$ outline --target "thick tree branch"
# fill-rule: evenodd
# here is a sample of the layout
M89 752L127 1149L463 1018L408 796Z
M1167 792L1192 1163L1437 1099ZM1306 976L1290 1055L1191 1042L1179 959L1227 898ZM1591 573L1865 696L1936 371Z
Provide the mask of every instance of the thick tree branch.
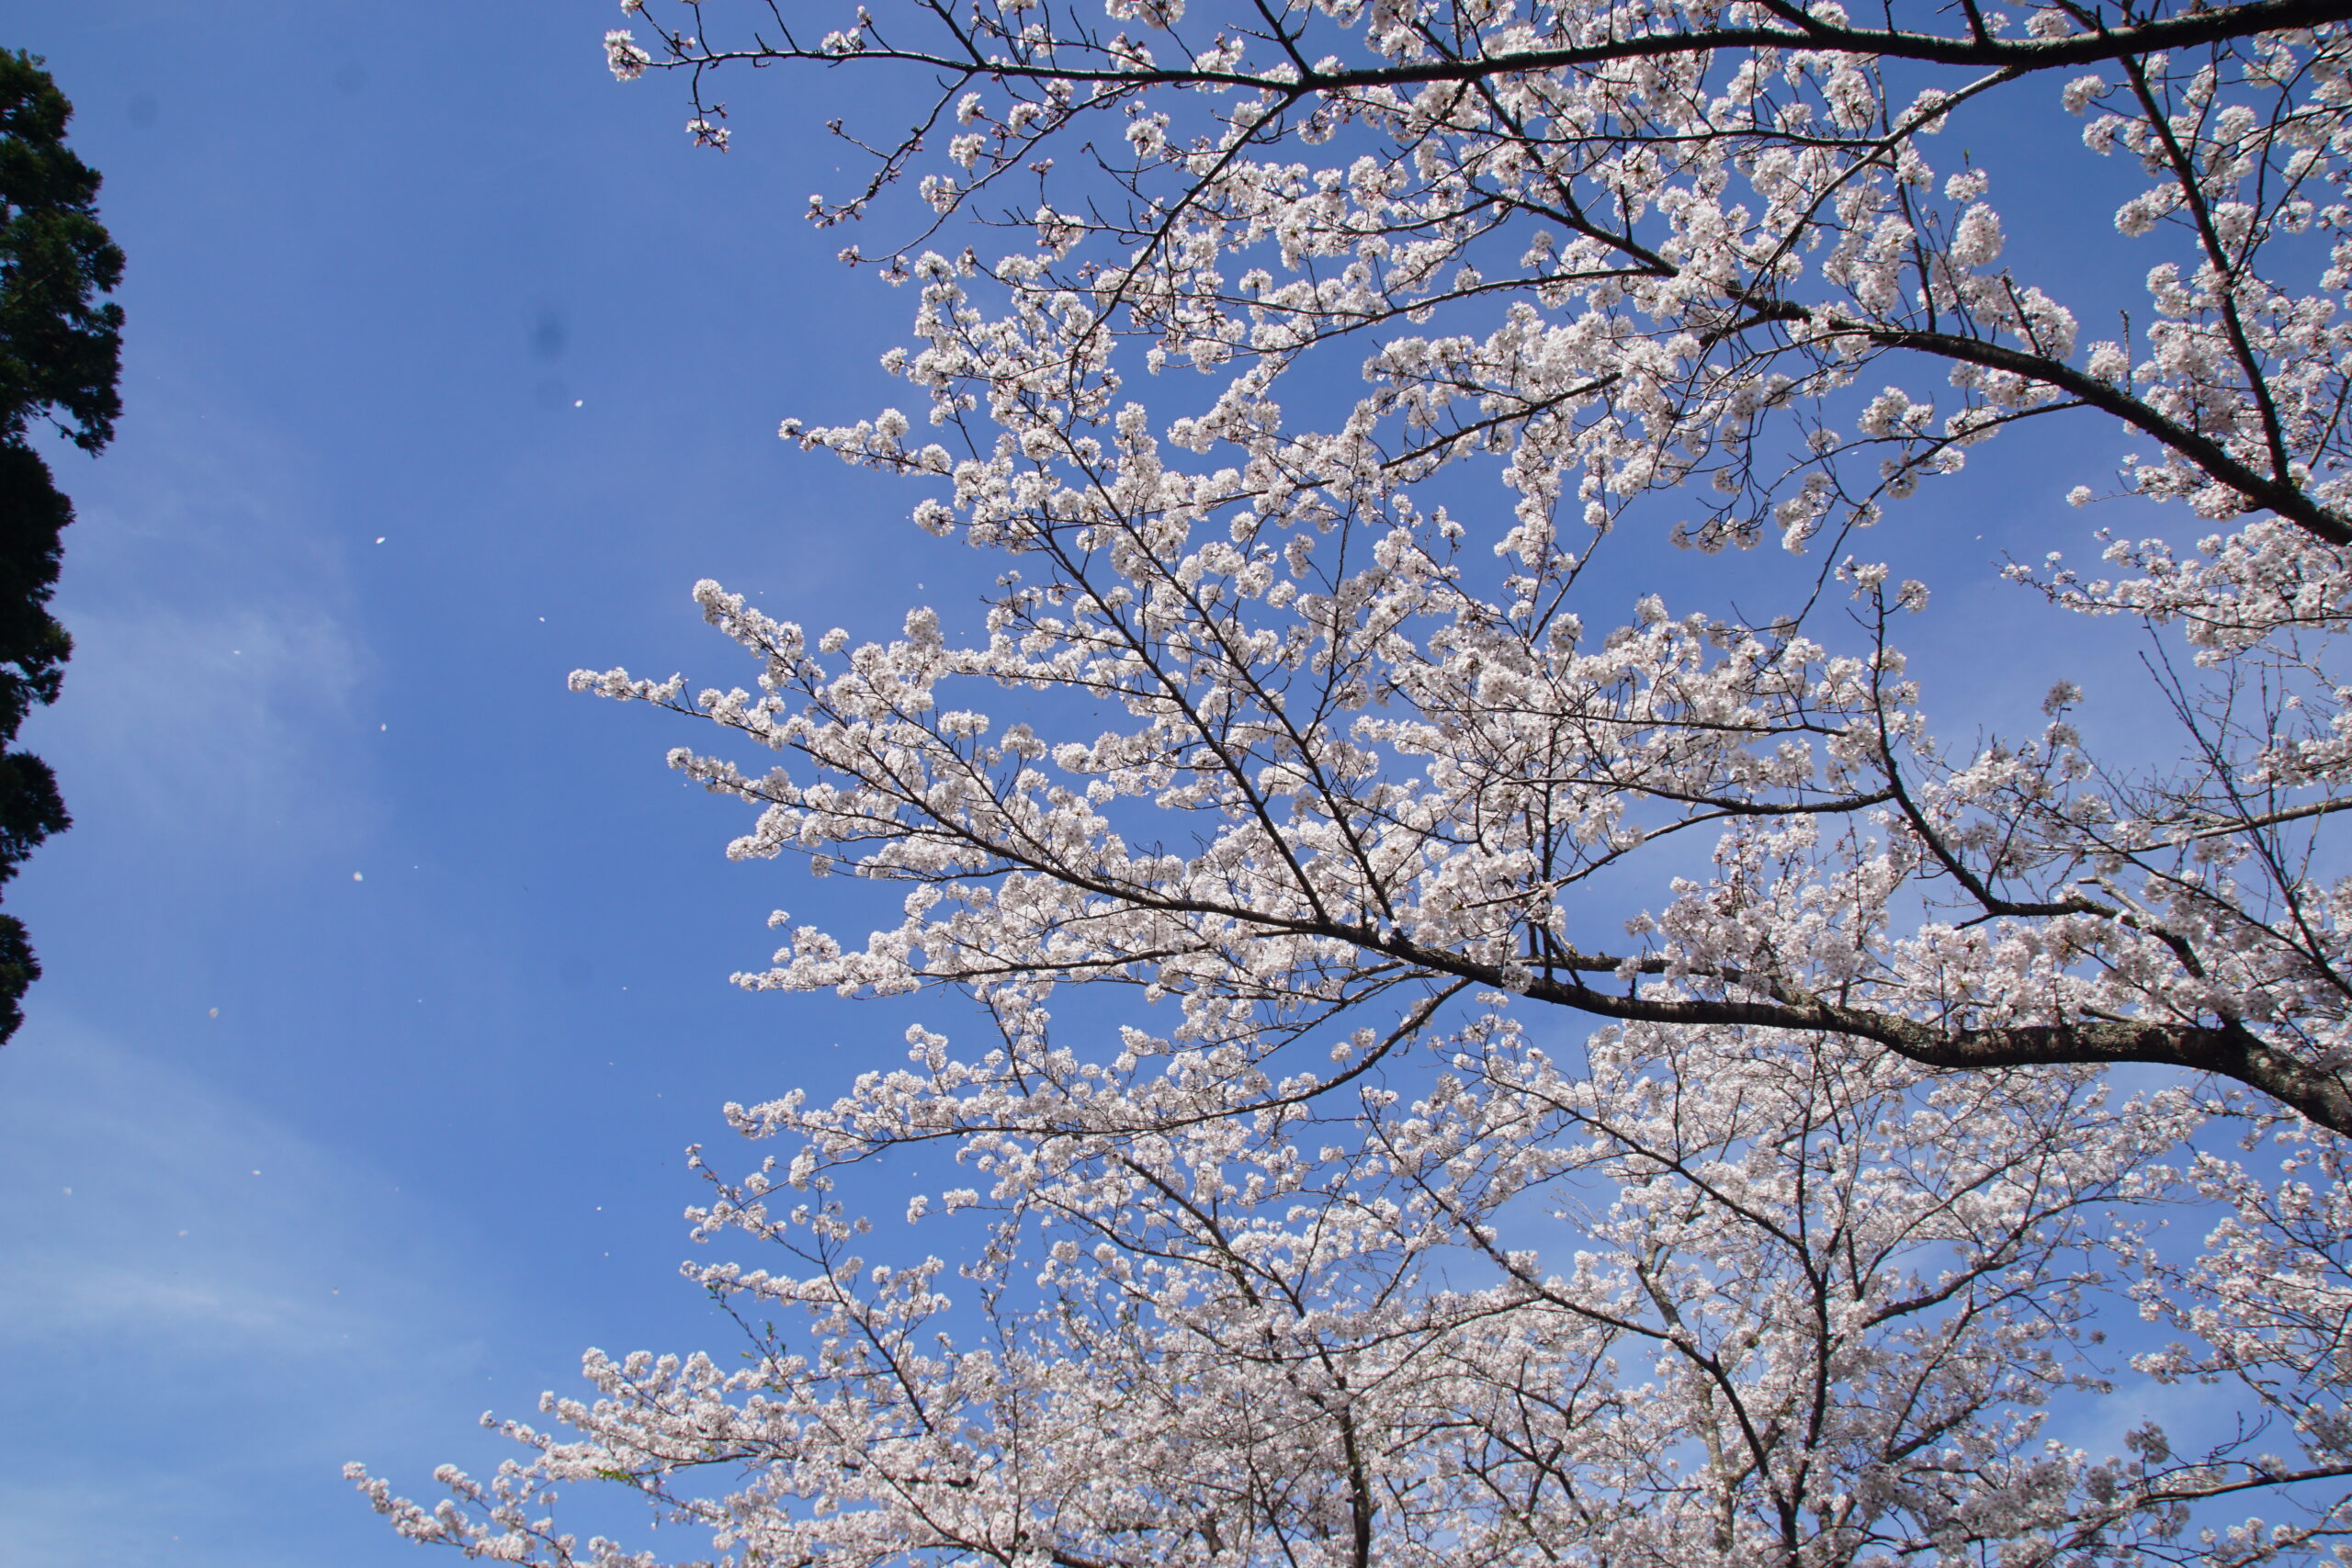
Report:
M1804 49L1935 64L2032 72L2092 64L2129 56L2195 48L2264 32L2312 28L2352 18L2352 0L2254 0L2251 4L2188 11L2158 20L2054 39L1995 39L1979 30L1961 36L1837 25L1805 17L1781 28L1719 28L1649 34L1576 46L1510 51L1374 66L1301 70L1291 64L1283 75L1183 66L1081 66L1049 58L1021 59L986 54L978 39L966 39L960 54L867 43L854 51L760 45L741 49L708 48L697 40L677 39L682 54L660 66L794 61L835 64L888 61L998 80L1069 82L1118 90L1192 86L1261 89L1289 98L1487 79L1727 50L1768 48Z

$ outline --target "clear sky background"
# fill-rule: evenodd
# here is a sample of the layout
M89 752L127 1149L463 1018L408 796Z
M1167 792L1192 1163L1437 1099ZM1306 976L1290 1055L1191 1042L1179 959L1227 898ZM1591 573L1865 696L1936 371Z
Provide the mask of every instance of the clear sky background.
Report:
M844 1074L835 1043L888 1021L737 994L725 976L765 962L777 873L722 860L742 812L684 788L660 759L693 732L563 689L576 665L742 673L686 598L700 575L888 630L927 543L944 571L971 567L899 520L910 497L775 440L782 415L868 411L887 398L876 358L903 324L906 297L846 276L803 220L825 84L802 84L755 145L724 158L691 150L674 83L614 84L601 60L610 6L558 0L368 5L264 0L17 0L0 6L0 43L41 53L76 107L72 143L105 177L102 215L130 256L122 435L103 459L53 458L78 509L59 607L78 642L64 703L31 721L28 743L55 763L76 822L7 890L48 969L0 1073L0 1565L414 1563L337 1473L354 1457L427 1495L435 1462L488 1461L505 1447L469 1426L483 1407L528 1416L542 1387L573 1385L582 1347L725 1347L699 1292L679 1280L688 1142L729 1139L717 1107Z
M0 1568L416 1563L337 1473L356 1457L422 1498L440 1461L485 1469L505 1446L469 1425L483 1408L529 1416L541 1388L574 1389L581 1348L727 1348L728 1330L682 1280L684 1145L729 1139L716 1109L899 1058L895 1010L737 993L725 976L766 960L770 908L824 913L804 877L721 856L747 813L684 789L661 755L697 733L563 690L576 665L735 682L750 673L686 600L706 574L806 620L887 637L912 597L958 601L993 564L905 525L906 491L775 441L783 415L852 421L903 396L875 363L903 334L911 299L842 269L799 215L839 161L819 128L871 80L739 75L735 152L691 151L679 83L613 84L601 62L605 0L6 0L0 43L40 52L77 108L73 144L105 177L102 215L129 255L125 419L107 456L56 459L78 509L59 607L79 644L61 703L28 727L77 819L7 891L48 968L0 1077ZM1976 569L1910 640L1935 649L2030 646L2034 605ZM1979 481L1933 536L1982 569L1996 547L1973 538L2021 488L2041 528L2068 482L2043 474Z

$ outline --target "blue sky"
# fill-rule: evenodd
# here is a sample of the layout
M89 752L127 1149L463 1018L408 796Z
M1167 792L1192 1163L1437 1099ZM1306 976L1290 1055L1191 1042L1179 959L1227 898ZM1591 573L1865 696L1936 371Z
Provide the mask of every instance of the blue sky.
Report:
M671 83L616 86L601 64L609 6L556 0L401 6L78 0L0 6L0 42L41 53L77 107L74 144L106 176L102 214L130 257L122 435L102 460L58 459L79 512L59 607L79 643L64 702L32 723L78 820L8 890L49 970L0 1064L0 1564L352 1564L424 1561L382 1529L337 1473L354 1457L426 1492L433 1464L496 1454L471 1418L572 1381L582 1347L717 1343L699 1294L678 1280L687 1143L727 1138L716 1108L843 1073L836 1041L888 1021L741 996L724 976L766 957L777 875L722 859L741 818L662 767L677 728L563 690L579 664L737 672L686 597L696 577L894 621L927 540L896 521L907 498L774 439L782 414L872 406L904 297L847 282L798 216L822 149L799 112L728 158L691 151Z
M875 359L901 335L911 300L842 270L799 213L837 162L819 130L849 82L741 80L736 152L693 152L675 83L616 86L601 65L604 0L415 0L398 7L286 0L19 0L0 9L0 43L40 52L77 107L74 144L106 177L103 215L129 255L125 420L104 458L58 463L79 510L59 606L80 645L61 704L31 725L78 820L8 890L48 968L0 1077L0 1568L136 1562L152 1566L412 1563L337 1474L355 1457L421 1495L437 1461L485 1464L503 1448L468 1425L483 1407L527 1416L541 1388L572 1386L581 1348L721 1347L726 1330L678 1279L687 1143L727 1138L716 1108L806 1085L821 1093L899 1050L895 1010L739 994L724 977L767 956L769 908L823 914L804 879L721 856L743 813L684 789L660 757L692 733L563 690L576 665L742 677L685 596L707 574L804 618L887 635L911 597L958 600L991 564L905 525L906 492L775 441L781 416L851 421L897 398ZM1916 638L1953 648L2021 623L2032 605L1981 571ZM2043 524L2065 484L2030 484ZM1971 492L1978 508L2013 498L2002 479Z

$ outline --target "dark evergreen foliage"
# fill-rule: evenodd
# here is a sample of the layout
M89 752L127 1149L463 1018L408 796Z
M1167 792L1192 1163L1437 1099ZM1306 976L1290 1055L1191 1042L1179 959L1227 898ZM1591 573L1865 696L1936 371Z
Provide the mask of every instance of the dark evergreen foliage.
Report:
M26 442L36 421L45 421L78 447L94 454L110 441L119 414L120 307L97 299L119 285L125 259L94 213L100 177L62 144L72 108L36 56L0 49L0 749L10 746L31 706L55 700L72 642L47 609L62 564L62 532L74 516L47 464ZM70 824L51 768L28 751L0 750L0 883L9 880L33 848ZM22 1021L21 998L40 971L20 920L0 913L0 1043L11 1036Z

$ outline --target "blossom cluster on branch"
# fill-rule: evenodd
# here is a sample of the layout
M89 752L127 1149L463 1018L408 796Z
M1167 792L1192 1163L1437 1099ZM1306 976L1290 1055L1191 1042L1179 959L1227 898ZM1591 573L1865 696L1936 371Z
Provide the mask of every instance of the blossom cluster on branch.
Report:
M727 145L713 84L754 67L907 73L924 107L848 197L810 201L820 228L914 213L921 238L866 261L914 295L912 342L886 358L919 409L782 434L921 486L914 522L1004 558L972 631L920 606L888 642L804 629L706 581L695 601L760 671L735 690L581 671L574 687L684 714L750 744L672 754L689 777L757 809L733 852L901 886L897 922L858 942L801 924L749 987L958 996L977 1049L924 1028L844 1098L729 1107L739 1131L788 1145L695 1212L697 1239L755 1238L776 1262L691 1269L752 1336L748 1361L590 1356L597 1396L505 1427L527 1456L428 1509L354 1472L402 1532L488 1559L616 1567L658 1560L559 1530L551 1491L584 1480L633 1485L735 1564L1817 1565L2345 1561L2352 1533L2352 898L2332 827L2352 798L2352 0L1894 6L1860 20L1832 0L1256 0L1204 13L1180 0L909 0L804 38L797 9L749 0L629 1L605 48L616 76L684 75L697 142ZM1929 597L1866 551L2017 424L2047 420L2130 434L2117 500L2151 531L2007 569L2067 637L2141 636L2147 683L2098 703L2042 670L2027 733L1943 736L1899 635ZM2147 262L2130 299L2064 268L2031 277L1959 127L2039 113L2063 127L2037 170ZM953 1233L943 1256L877 1265L843 1173L908 1145L960 1166L907 1217ZM1656 592L1612 599L1611 542L1649 532L1692 551ZM1787 602L1728 609L1706 556L1763 549ZM1067 987L1133 998L1124 1024L1053 1020ZM2155 1391L2185 1381L2225 1389L2167 1425Z

